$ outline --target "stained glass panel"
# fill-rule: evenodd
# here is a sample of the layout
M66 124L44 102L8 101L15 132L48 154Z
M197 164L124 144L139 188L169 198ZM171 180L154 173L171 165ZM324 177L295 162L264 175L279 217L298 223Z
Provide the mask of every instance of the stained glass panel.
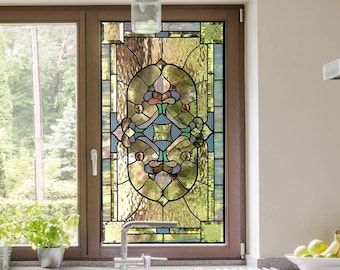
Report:
M102 22L102 50L101 54L102 102L102 217L103 223L102 244L120 243L120 227L124 222L134 220L177 221L179 225L175 228L137 228L129 230L128 241L135 243L225 243L225 235L224 192L225 188L224 161L224 83L223 51L224 25L219 22L164 22L162 32L152 35L133 35L129 22Z

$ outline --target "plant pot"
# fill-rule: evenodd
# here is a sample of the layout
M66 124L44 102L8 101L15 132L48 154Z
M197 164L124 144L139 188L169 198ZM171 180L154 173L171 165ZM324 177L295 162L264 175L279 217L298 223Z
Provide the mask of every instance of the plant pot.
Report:
M60 267L62 263L65 249L61 248L39 248L38 251L38 257L40 264L41 267L46 268L60 268Z
M0 269L6 270L9 269L11 254L12 248L7 246L0 246Z

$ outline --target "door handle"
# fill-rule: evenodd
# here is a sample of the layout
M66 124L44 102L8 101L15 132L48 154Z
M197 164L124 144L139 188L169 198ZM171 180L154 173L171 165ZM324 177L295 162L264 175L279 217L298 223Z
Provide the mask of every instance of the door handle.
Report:
M91 149L90 153L91 157L92 165L92 174L93 176L97 176L97 163L98 165L97 158L97 150L95 149Z

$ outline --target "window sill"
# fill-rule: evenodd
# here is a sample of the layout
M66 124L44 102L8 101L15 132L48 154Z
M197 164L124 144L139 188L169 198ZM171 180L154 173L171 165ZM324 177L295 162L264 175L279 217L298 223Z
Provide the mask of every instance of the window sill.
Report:
M177 261L155 262L152 269L157 270L198 270L256 270L257 268L244 265L246 261L238 260L184 260L182 261ZM113 269L113 265L114 265L112 261L64 261L62 269L68 270L85 269L92 270L109 269L107 268ZM16 270L30 270L41 269L39 266L39 262L35 261L11 261L11 269ZM138 270L143 268L132 268Z

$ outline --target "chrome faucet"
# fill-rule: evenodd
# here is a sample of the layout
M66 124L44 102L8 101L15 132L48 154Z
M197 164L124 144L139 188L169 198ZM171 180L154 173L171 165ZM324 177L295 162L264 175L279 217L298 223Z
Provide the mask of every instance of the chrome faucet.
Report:
M148 255L144 255L144 253L141 257L133 258L128 258L127 245L128 245L127 234L129 229L132 228L155 227L157 228L162 227L173 227L177 226L177 222L169 221L171 222L155 221L130 221L122 225L121 232L121 258L114 258L115 265L119 265L121 270L126 270L128 265L144 265L144 270L149 270L151 265L151 260L167 260L167 258L159 257L152 257Z

